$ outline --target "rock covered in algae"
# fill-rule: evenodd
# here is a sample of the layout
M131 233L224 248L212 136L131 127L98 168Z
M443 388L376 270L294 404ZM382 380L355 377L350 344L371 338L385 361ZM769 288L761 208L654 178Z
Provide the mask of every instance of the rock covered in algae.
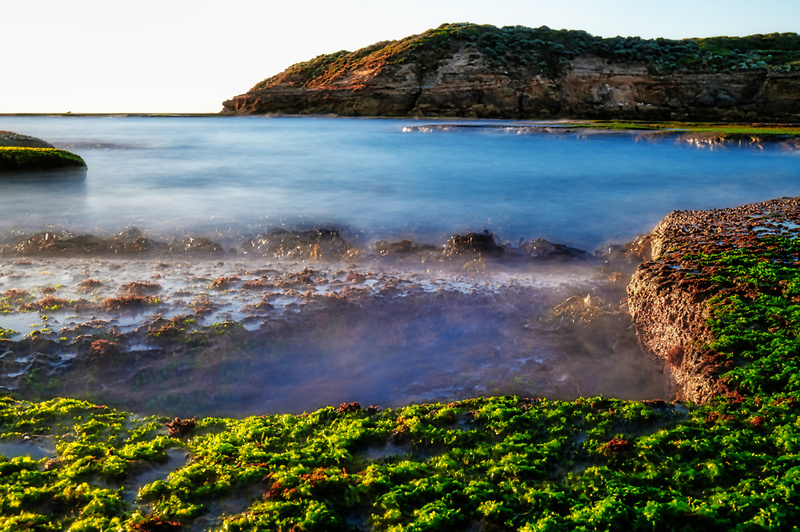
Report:
M797 298L793 288L798 276L796 253L797 237L800 232L800 198L784 198L727 209L715 209L704 211L676 211L667 216L653 231L649 239L650 259L637 269L628 288L628 303L642 343L666 362L666 369L676 381L683 399L704 403L717 396L739 393L732 379L722 375L735 366L749 365L753 362L741 358L742 345L728 346L738 333L728 330L719 315L742 301L753 305L748 316L758 322L748 326L744 317L735 317L742 331L753 328L752 336L758 333L775 333L793 328L791 315L767 325L760 313L789 312L770 309L767 299L773 298L785 307Z
M55 148L53 145L41 139L8 131L0 131L0 172L32 172L45 170L68 169L86 169L86 162L78 155L68 151Z

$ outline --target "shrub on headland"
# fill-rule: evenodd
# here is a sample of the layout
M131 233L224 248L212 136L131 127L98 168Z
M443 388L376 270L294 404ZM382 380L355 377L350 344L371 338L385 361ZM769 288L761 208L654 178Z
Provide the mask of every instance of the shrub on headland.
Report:
M299 84L323 84L345 73L381 64L390 65L415 64L418 79L436 70L441 62L460 50L466 50L472 59L484 58L495 67L507 68L510 75L517 71L557 78L565 72L571 59L584 54L602 57L612 62L644 64L653 74L666 74L677 71L685 72L766 71L785 72L800 69L800 36L796 33L776 33L743 37L716 37L675 40L666 38L648 39L637 37L598 37L581 30L557 30L544 26L537 28L518 26L499 27L466 23L452 23L395 41L382 41L353 52L342 50L290 66L286 71L259 83L250 90L263 89L280 83Z

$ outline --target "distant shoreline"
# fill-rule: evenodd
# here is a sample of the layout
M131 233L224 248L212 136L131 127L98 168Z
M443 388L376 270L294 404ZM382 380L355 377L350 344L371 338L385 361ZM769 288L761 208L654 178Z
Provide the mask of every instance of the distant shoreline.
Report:
M144 112L140 113L116 112L100 113L77 113L66 112L62 113L0 113L0 117L93 117L175 117L179 118L186 117L209 117L224 116L219 113L148 113Z

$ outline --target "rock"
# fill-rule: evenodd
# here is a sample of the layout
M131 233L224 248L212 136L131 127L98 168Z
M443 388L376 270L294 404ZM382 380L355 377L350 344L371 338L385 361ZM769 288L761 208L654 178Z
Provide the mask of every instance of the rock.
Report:
M717 377L719 373L718 361L713 353L703 347L715 339L707 324L710 314L708 301L726 289L713 281L713 267L701 267L688 261L686 255L746 248L759 249L759 242L765 234L797 234L800 229L800 198L785 198L728 209L716 209L705 211L673 211L655 228L649 238L650 258L635 271L627 290L629 308L641 342L650 351L665 361L665 370L672 376L679 388L678 398L704 404L714 396L727 393L725 386Z
M390 242L382 240L375 243L375 254L382 257L399 256L405 256L419 254L429 254L442 249L432 245L414 242L408 240L404 240L396 242Z
M497 257L505 254L505 249L502 245L497 243L496 238L491 232L485 230L480 233L469 232L462 235L457 234L450 237L444 247L444 256L452 256L466 254L479 254L484 257Z
M34 137L20 134L9 131L0 130L0 146L13 147L24 147L47 148L55 148L53 145L41 139Z
M352 247L341 238L337 229L325 228L310 230L289 230L278 228L266 232L247 242L244 246L244 253L251 253L255 252L264 255L270 255L278 258L316 260L342 259Z
M46 170L73 170L71 177L76 175L76 170L79 177L85 178L86 162L79 156L65 150L57 149L52 145L40 139L8 131L0 131L0 172L4 173L35 172Z
M595 260L594 256L583 250L565 245L551 242L545 239L539 238L529 242L525 242L520 245L520 250L525 258L533 260L557 261L572 260L579 260L584 261Z

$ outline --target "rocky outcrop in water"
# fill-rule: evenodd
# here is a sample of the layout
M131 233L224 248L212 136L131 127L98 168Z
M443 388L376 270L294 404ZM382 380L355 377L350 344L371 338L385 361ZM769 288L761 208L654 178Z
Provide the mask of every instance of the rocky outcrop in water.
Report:
M800 72L789 67L743 62L722 67L714 63L715 54L692 41L647 41L614 43L579 32L554 32L548 29L503 28L469 25L449 25L399 41L380 43L348 55L344 51L296 65L223 103L223 114L334 114L346 116L435 116L493 118L564 118L729 121L800 121Z
M22 147L45 148L54 148L53 145L43 140L38 138L9 131L0 130L0 146L7 147Z
M78 170L81 177L85 177L86 163L80 156L65 150L56 149L53 145L41 139L8 131L0 131L0 172L5 173L35 172L45 170L63 169Z
M775 235L796 237L800 223L800 198L785 198L728 209L717 209L705 211L676 211L667 216L655 229L641 248L650 250L650 259L637 269L628 287L628 304L641 341L646 348L665 361L665 367L679 387L679 398L703 404L716 395L730 394L731 390L719 377L731 362L723 359L708 345L716 339L708 324L711 313L710 301L713 297L734 295L751 300L770 290L781 291L783 287L720 284L717 276L722 266L718 264L703 264L697 257L733 250L752 250L757 253L763 248L766 236Z

